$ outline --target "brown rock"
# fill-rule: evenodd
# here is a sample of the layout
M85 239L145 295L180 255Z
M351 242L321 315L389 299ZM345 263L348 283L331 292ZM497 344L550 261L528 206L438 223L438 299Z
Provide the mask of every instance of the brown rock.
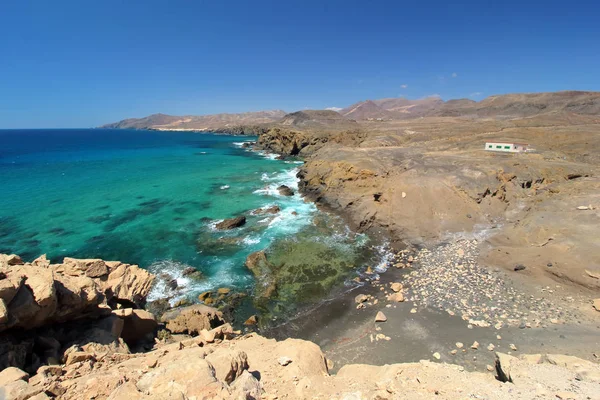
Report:
M395 292L400 292L402 290L403 286L401 283L396 282L391 284L391 289Z
M160 320L166 324L166 328L173 333L183 333L193 335L198 335L203 329L210 330L225 323L221 312L208 306L199 304L167 311Z
M0 387L19 380L27 381L29 378L29 374L17 368L13 367L8 367L0 372Z
M277 188L277 189L280 195L285 196L292 196L294 195L294 191L289 187L285 185L282 185Z
M252 212L254 215L271 214L276 214L280 212L281 210L279 206L275 205L273 206L262 208L257 209Z
M48 268L50 266L50 262L47 258L46 254L44 254L42 255L31 262L32 265L44 268Z
M219 288L217 291L218 294L226 295L230 293L231 291L231 289L229 288Z
M152 286L155 276L135 265L120 264L116 269L111 271L106 281L101 284L104 292L107 296L107 301L113 299L121 302L128 301L140 308L145 304L145 300Z
M251 325L255 325L258 323L258 319L257 315L251 315L244 323L244 325L251 326Z
M22 259L17 255L13 254L8 255L6 254L0 254L0 266L5 265L9 266L18 265L22 265L23 263Z
M391 294L387 297L388 301L395 302L404 302L405 299L403 293L402 293L398 292L400 293L395 293Z
M99 278L108 274L109 272L107 265L101 260L98 260L94 262L86 269L85 275L91 278Z
M30 399L35 396L41 393L43 389L42 387L33 387L26 382L22 380L17 381L13 382L6 385L2 388L0 393L4 396L1 398L8 400L25 400Z
M383 312L379 311L376 316L375 318L375 322L386 322L387 320L387 318Z
M204 292L199 295L198 298L199 301L203 302L208 298L211 296L211 292L207 292L209 291L205 292Z
M68 354L65 364L67 366L71 365L77 362L81 362L89 360L93 360L94 358L93 354L87 352L79 351L75 351Z
M246 370L248 369L248 360L245 352L238 350L223 350L206 355L206 360L214 367L216 378L229 384L230 384Z
M226 219L220 222L215 225L216 229L223 230L228 230L243 226L246 222L246 217L244 216L240 216L238 217L233 218L229 219Z
M596 311L600 311L600 298L596 299L594 299L593 302L593 307Z

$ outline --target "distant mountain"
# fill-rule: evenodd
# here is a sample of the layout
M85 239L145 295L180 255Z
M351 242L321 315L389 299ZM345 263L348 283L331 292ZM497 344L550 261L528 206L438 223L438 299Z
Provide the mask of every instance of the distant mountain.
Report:
M337 112L329 110L304 110L285 115L277 124L278 125L295 127L301 129L316 129L339 130L344 130L358 128L359 124L355 121L344 117L344 116Z
M459 99L444 101L438 97L433 97L417 100L411 100L403 98L390 98L375 100L369 100L357 103L340 111L341 115L358 120L381 119L406 119L430 116L475 117L502 118L516 118L529 117L541 114L563 112L584 115L600 115L600 92L568 91L559 92L522 94L512 94L491 96L479 102L468 99Z
M435 96L417 100L411 100L404 98L389 98L361 101L343 109L338 112L330 110L306 110L288 114L280 110L252 112L233 114L219 114L199 116L174 116L162 114L155 114L142 118L133 118L102 126L104 128L158 129L163 130L212 130L224 132L251 132L253 127L255 132L273 125L294 127L298 129L351 129L357 127L357 122L371 120L401 120L424 117L505 118L528 118L547 115L555 120L573 121L582 116L600 117L600 92L569 91L545 93L513 94L491 96L478 102L468 99L457 99L445 101Z
M287 114L281 110L269 110L271 111L248 112L244 113L232 114L227 113L210 115L196 116L173 116L162 114L154 114L146 117L126 119L118 122L104 125L100 128L129 129L147 129L170 130L204 130L230 128L243 125L253 125L271 123L279 120Z
M395 114L388 111L382 107L376 104L376 102L370 100L366 100L368 101L359 102L341 110L340 114L348 118L357 120L380 119L393 119Z

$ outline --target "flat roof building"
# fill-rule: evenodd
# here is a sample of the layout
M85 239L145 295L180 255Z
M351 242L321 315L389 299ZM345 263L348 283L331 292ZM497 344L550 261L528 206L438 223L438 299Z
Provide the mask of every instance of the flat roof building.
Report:
M485 150L490 151L507 152L516 153L521 152L525 152L529 149L529 144L524 143L510 142L487 142L485 145Z

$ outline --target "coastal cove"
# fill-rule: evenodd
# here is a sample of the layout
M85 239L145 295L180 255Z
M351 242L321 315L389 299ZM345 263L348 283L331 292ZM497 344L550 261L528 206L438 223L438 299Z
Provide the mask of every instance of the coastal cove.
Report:
M194 303L200 293L225 287L243 295L233 311L239 323L252 314L268 314L270 319L291 314L304 305L314 304L330 294L332 288L344 286L361 267L378 264L382 254L374 249L367 236L352 233L340 217L319 210L299 194L296 175L300 160L277 160L274 155L248 150L243 144L256 138L193 133L103 129L99 130L41 130L1 131L0 136L5 146L0 161L0 170L7 193L3 200L0 218L0 252L20 254L27 261L45 253L55 263L66 257L112 259L139 265L158 276L148 301L168 299L172 305L182 300ZM277 292L271 301L260 299L256 276L244 265L249 254L267 249L269 260L278 265ZM244 226L230 230L217 230L214 225L221 220L241 215L248 219ZM283 196L276 189L285 184L295 192L293 196ZM255 212L275 206L281 210L273 214ZM201 273L190 276L184 272L191 267Z

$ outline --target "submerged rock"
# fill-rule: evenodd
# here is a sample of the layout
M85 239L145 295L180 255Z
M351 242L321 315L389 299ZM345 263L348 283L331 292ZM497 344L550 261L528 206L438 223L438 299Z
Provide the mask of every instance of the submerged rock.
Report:
M280 212L281 210L280 206L275 205L273 206L256 209L251 213L255 215L270 214L276 214Z
M223 230L227 230L236 228L245 225L246 221L246 217L244 216L240 216L234 218L226 219L220 222L215 225L216 229Z

